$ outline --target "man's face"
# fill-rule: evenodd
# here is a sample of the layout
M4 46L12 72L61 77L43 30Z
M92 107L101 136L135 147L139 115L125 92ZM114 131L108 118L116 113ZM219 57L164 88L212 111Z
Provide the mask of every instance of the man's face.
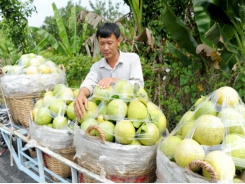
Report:
M111 34L108 38L104 38L98 37L99 47L100 45L100 50L103 55L106 58L104 59L109 59L116 55L118 52L118 47L120 44L121 39L119 37L118 40L114 34Z

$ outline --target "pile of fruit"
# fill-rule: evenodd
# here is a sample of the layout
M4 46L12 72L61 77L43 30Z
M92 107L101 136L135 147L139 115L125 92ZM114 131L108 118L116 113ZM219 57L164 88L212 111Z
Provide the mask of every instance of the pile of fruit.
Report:
M161 110L155 105L149 101L146 91L136 83L134 87L129 81L125 80L118 80L115 85L104 89L96 86L94 90L93 95L89 100L88 105L89 109L82 118L83 119L78 119L78 121L82 130L86 131L90 125L97 125L103 132L105 136L106 141L119 143L125 145L139 145L150 146L156 144L165 130L166 128L166 120L165 116ZM90 136L97 136L100 134L94 130L90 132Z
M218 180L227 182L241 181L242 173L245 173L245 106L238 94L232 87L225 86L216 90L212 93L197 100L191 109L185 113L179 123L169 136L164 139L159 146L163 154L172 161L176 162L178 166L185 168L189 163L196 159L208 162L214 169L218 176ZM199 167L193 170L195 172L206 178L210 178L209 172ZM161 163L161 160L156 161ZM157 168L161 170L163 168Z
M19 64L15 65L7 65L2 68L5 74L10 75L17 75L24 74L28 75L37 74L42 74L61 73L62 71L62 69L53 62L53 61L45 59L43 56L34 54L32 53L28 53L30 54L25 54L21 56L17 62Z
M57 129L61 129L68 125L69 120L74 120L75 118L74 110L70 110L70 109L74 109L73 106L73 102L76 97L78 93L79 89L74 89L70 88L63 84L57 84L56 86L55 84L53 91L47 91L44 93L44 97L40 100L37 101L32 112L32 116L35 123L39 125L45 125L52 128Z

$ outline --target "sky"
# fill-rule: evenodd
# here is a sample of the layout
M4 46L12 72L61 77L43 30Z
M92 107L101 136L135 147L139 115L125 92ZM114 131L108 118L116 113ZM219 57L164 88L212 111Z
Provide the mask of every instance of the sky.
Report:
M67 3L70 0L34 0L34 6L35 6L38 13L32 13L32 17L29 17L28 20L29 26L39 27L43 24L45 17L54 15L52 7L52 4L54 1L58 9L63 8L61 7L66 7ZM113 4L115 4L119 2L121 6L121 8L119 11L124 14L128 13L129 12L129 8L126 4L125 5L123 0L111 0ZM89 3L89 0L80 0L81 2L81 6L84 7L85 7L89 10L91 10ZM78 3L80 1L78 0L73 0L74 3ZM92 1L95 5L96 0L92 0ZM109 1L107 0L103 0L107 2Z

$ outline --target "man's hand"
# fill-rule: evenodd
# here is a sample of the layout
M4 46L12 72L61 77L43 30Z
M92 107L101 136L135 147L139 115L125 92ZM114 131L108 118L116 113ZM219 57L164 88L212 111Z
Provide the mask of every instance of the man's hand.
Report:
M89 90L86 88L81 88L79 91L79 92L74 102L74 111L76 115L77 118L80 119L84 116L82 115L86 113L85 112L89 110L88 105L88 101L87 96L89 96Z
M99 81L98 86L101 88L108 88L111 84L111 83L115 82L119 80L119 78L112 78L106 77L108 78L103 78L103 79Z

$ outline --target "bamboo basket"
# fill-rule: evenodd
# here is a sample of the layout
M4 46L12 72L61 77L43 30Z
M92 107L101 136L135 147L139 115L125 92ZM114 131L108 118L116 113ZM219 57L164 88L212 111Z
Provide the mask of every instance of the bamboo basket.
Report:
M42 98L40 93L36 95L33 95L18 97L19 96L11 97L5 95L5 100L6 98L7 104L9 109L14 123L19 124L25 127L29 127L30 110L31 111L32 111L36 102Z
M99 167L97 164L89 162L91 158L81 160L80 158L77 158L77 164L81 166L96 174L101 175L103 175L103 172L107 172L105 177L110 180L117 183L152 183L156 181L156 173L155 175L156 168L156 164L154 164L150 167L146 169L144 168L136 170L131 169L126 167L125 169L126 171L122 174L117 172L117 174L113 173L115 174L110 173L104 168ZM98 183L94 179L82 173L78 173L78 179L80 183ZM104 134L101 129L97 126L96 125L92 125L87 129L86 134L90 137L89 132L94 129L98 132L99 132L100 138L102 141L102 145L105 141L105 139ZM147 162L153 162L155 163L155 157L150 160L145 161ZM120 151L115 148L115 152ZM92 137L90 138L94 138L96 137ZM98 141L100 141L99 138ZM99 147L98 150L99 152Z
M52 171L58 175L63 178L66 178L71 176L71 168L65 164L64 164L56 159L45 153L41 153L43 154L43 159L45 167ZM73 158L75 154L75 149L73 148L69 149L64 149L56 151L55 152L59 154L63 157L71 161L74 161ZM58 179L51 175L52 179L56 181L58 181Z

